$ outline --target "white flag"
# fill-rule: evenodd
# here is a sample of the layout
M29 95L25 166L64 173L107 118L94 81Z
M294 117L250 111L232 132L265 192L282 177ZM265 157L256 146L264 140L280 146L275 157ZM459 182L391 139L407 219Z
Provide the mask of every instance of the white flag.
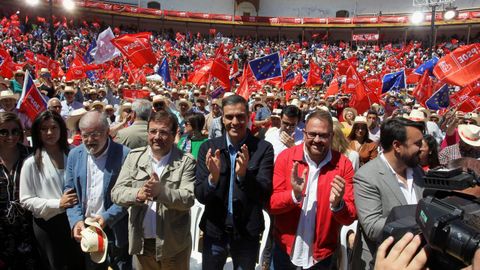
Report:
M99 34L96 43L96 48L92 49L90 53L94 59L94 64L101 64L110 60L120 55L120 51L110 42L115 37L110 27Z

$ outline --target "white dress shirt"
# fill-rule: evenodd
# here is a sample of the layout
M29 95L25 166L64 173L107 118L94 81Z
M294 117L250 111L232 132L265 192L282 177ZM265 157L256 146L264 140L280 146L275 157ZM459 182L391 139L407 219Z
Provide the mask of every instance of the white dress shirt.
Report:
M417 204L418 202L417 200L415 191L413 187L413 169L411 168L407 168L406 173L406 177L407 183L405 183L400 179L398 175L395 171L391 166L388 161L385 157L383 153L379 156L386 164L389 169L390 169L397 179L400 189L405 198L407 202L407 204Z
M87 201L85 217L93 217L97 215L101 215L105 211L104 204L104 196L103 192L104 188L104 171L108 155L108 151L110 144L110 139L107 140L107 147L104 152L97 157L88 154L87 159L87 178L86 195Z
M149 206L145 214L143 222L144 238L147 239L155 239L157 234L156 233L157 205L157 201L149 201L146 202ZM156 160L153 156L149 148L149 154L152 164L152 169L160 178L162 174L170 159L171 153L171 149L170 152L159 160Z
M331 160L332 155L330 150L318 166L308 155L307 151L304 146L304 159L307 163L309 167L306 190L305 188L305 196L303 200L302 210L300 214L300 219L298 224L291 258L291 262L298 267L309 268L313 266L316 262L313 257L313 243L315 234L317 198L317 187L320 170L325 165Z
M281 152L288 148L281 140L281 134L282 130L278 128L272 128L272 130L267 131L265 135L265 140L271 143L274 149L274 160L277 160L276 159ZM293 135L295 145L300 145L303 141L303 133L301 129L297 127L294 132Z
M42 218L46 220L66 211L62 208L60 208L60 199L63 194L64 180L64 169L57 169L54 165L46 151L43 149L41 155L42 169L40 172L35 162L34 155L27 158L23 164L20 177L20 201L23 207L32 212L35 218ZM64 157L64 161L66 161L66 154Z

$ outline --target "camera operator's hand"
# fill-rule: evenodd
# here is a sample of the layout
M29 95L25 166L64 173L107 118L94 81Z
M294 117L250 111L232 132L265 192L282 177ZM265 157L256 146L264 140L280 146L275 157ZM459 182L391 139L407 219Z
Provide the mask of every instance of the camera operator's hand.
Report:
M417 251L421 244L421 239L419 235L415 236L411 233L406 233L391 249L387 256L386 252L394 240L392 236L388 238L378 247L375 264L375 270L397 270L406 269L410 270L417 269L426 269L427 254L424 246L417 254Z
M476 251L471 265L467 267L462 269L463 270L480 270L480 249L476 249L478 250Z

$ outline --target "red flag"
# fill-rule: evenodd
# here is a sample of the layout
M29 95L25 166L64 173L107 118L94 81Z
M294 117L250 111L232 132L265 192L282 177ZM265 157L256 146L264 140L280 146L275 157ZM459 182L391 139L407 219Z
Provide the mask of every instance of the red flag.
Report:
M84 70L85 63L84 62L81 57L77 54L77 55L72 62L66 74L66 81L78 80L79 79L86 78L87 76Z
M429 75L426 71L422 76L420 81L417 85L413 91L412 95L416 98L418 102L424 106L425 106L425 102L430 98L433 93L433 84L432 80Z
M244 72L240 80L240 84L238 88L236 90L236 94L241 96L248 100L251 93L254 91L261 89L261 86L257 81L253 75L252 71L250 69L250 65L246 64L246 67L244 68Z
M362 99L358 99L355 94L354 96L353 94L351 101L350 99L349 107L352 107L356 109L359 114L361 114L365 112L370 108L373 103L380 103L380 101L378 97L375 93L371 92L366 92L364 98Z
M149 40L151 33L147 32L141 32L143 33L131 34L125 34L111 40L112 44L114 44L122 53L125 57L131 61L135 66L140 67L146 64L155 64L157 61L151 47Z
M336 73L335 75L331 81L329 87L328 86L327 90L325 94L325 97L332 96L332 95L336 95L339 91L338 79L338 75Z
M229 78L232 79L236 78L239 74L238 64L238 60L235 59L233 63L233 64L230 69L230 73Z
M324 82L322 79L322 70L319 65L316 64L312 61L310 61L310 70L307 78L306 85L308 87L315 86L313 85L323 84Z
M351 65L355 67L359 66L358 65L358 61L356 57L353 57L346 59L339 62L337 66L337 70L339 75L346 75L348 69Z
M211 35L215 35L216 33L216 29L214 28L210 28L209 31L210 36Z
M185 40L186 36L185 38L185 35L180 34L182 33L177 32L176 35L176 41L180 43L180 42Z
M12 59L9 53L5 50L1 48L0 49L0 75L5 78L12 78L13 76L14 68L14 64Z
M352 93L354 98L355 99L359 100L363 100L365 98L366 94L366 88L364 84L360 78L354 67L350 66L350 67L347 72L346 83L346 90L344 90L348 93Z
M188 81L198 86L203 84L207 84L209 79L210 72L213 64L213 63L212 59L208 62L209 63L204 65L200 68L192 72L188 78Z
M223 48L222 44L217 50L215 59L214 60L211 69L211 75L221 81L224 88L225 90L230 89L230 81L229 77L230 73L230 66L228 63L228 58L224 56Z
M479 79L480 79L480 43L476 43L466 46L462 46L440 59L434 69L433 72L438 79L447 83L461 86L465 86Z

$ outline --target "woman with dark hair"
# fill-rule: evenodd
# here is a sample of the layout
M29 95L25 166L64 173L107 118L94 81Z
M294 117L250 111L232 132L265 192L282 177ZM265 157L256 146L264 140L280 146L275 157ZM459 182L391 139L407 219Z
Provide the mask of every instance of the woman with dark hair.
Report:
M429 134L425 134L422 141L422 146L420 150L420 164L424 170L425 171L429 171L427 170L432 169L440 165L439 159L438 156L438 143L435 138L431 135Z
M61 116L57 112L45 111L34 120L32 127L33 155L26 159L20 175L20 201L25 208L33 213L33 230L39 246L44 267L48 269L83 269L83 257L78 244L73 240L65 210L77 203L77 194L72 190L63 191L64 183L64 172L69 149L66 124Z
M0 115L0 269L38 269L38 257L34 243L31 216L30 212L24 210L20 205L19 194L20 172L24 161L32 150L21 143L24 139L24 135L21 123L16 114L12 112L1 112Z
M179 149L185 153L191 153L197 160L198 152L200 147L204 142L208 140L208 138L202 134L202 130L205 123L205 116L201 113L192 113L187 114L185 118L185 124L184 135L180 139L177 145Z
M349 147L353 150L359 153L360 162L360 166L377 157L378 154L377 143L376 143L369 139L369 135L367 122L365 117L361 116L357 116L354 121L351 132L348 137L349 141Z

